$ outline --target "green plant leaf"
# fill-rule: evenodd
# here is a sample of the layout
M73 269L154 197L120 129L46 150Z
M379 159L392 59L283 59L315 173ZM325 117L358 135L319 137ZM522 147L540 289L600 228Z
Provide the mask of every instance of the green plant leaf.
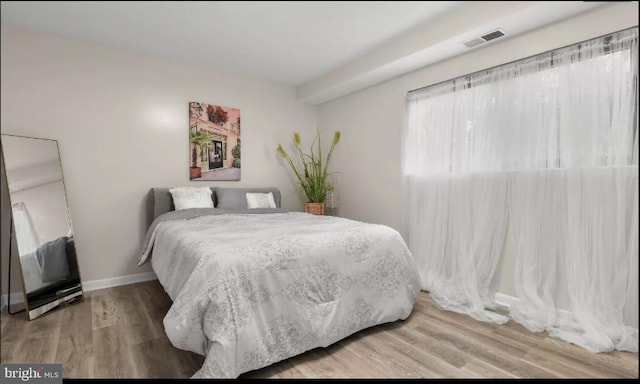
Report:
M334 150L340 139L341 135L339 131L335 131L326 160L323 155L322 146L319 130L316 134L307 154L302 149L302 141L298 132L293 133L293 141L298 157L295 163L280 144L276 149L280 156L286 159L293 171L299 183L299 187L305 194L310 202L325 202L328 189L336 187L332 183L328 182L328 176L332 174L328 170L329 163Z

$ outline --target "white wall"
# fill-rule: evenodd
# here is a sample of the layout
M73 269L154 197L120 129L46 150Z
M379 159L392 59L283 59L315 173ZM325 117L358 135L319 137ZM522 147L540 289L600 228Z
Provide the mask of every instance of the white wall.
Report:
M61 159L75 235L80 269L84 281L108 278L151 271L149 265L137 267L136 262L146 228L145 199L150 188L173 186L276 186L282 190L284 208L301 210L302 204L291 181L290 171L275 152L278 142L288 142L294 130L310 137L316 129L316 108L296 102L294 88L222 73L210 68L199 67L86 42L5 26L1 30L1 125L3 133L55 139L59 141ZM242 180L238 182L189 182L188 177L188 104L192 100L241 109L242 122ZM8 225L3 208L3 234ZM6 258L6 248L3 241L3 268Z
M341 150L335 153L333 168L339 172L337 176L340 199L339 215L358 220L389 225L404 234L400 155L400 137L403 121L406 93L411 90L578 42L630 27L638 25L638 2L628 2L606 6L572 18L541 28L430 66L378 85L319 106L318 113L318 125L323 132L338 129L342 130ZM500 291L507 294L513 294L513 257L506 257L503 261L502 283Z

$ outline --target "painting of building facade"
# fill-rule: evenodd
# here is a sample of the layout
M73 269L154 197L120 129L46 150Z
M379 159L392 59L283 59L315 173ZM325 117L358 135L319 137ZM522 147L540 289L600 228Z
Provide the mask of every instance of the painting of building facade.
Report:
M241 172L240 109L226 107L198 102L189 102L189 144L190 180L196 181L205 180L226 181L224 180L236 181L240 180Z

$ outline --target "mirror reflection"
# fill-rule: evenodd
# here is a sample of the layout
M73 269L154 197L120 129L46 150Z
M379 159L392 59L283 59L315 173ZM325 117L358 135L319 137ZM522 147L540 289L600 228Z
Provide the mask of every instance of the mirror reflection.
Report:
M12 209L13 230L18 250L12 250L12 258L19 256L25 293L25 301L30 320L61 304L81 299L82 291L74 241L74 233L68 207L57 141L53 140L24 137L2 134L2 150L5 175Z

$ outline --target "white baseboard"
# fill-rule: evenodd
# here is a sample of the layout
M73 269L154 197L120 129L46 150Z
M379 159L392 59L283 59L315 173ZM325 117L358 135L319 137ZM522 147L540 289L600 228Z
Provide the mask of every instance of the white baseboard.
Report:
M505 307L509 310L513 304L519 302L520 300L519 298L501 293L496 293L495 300L498 305ZM561 308L556 308L558 314L565 316L572 316L571 311L567 309Z
M23 292L13 292L15 293L11 293L10 301L12 304L16 304L23 303L24 301L24 296ZM8 302L7 300L9 296L5 294L1 296L0 301L0 310L3 310L6 306Z
M88 281L82 282L83 291L87 292L102 289L132 284L147 281L156 280L157 278L154 272L148 272L146 273L134 274L111 278ZM19 304L24 302L24 296L23 292L16 292L11 293L10 302L13 304ZM0 297L0 310L4 310L7 304L8 295L5 294Z
M511 305L519 301L520 299L516 297L508 295L499 292L495 294L495 298L496 304L507 308L507 309L511 307Z
M158 278L154 272L148 272L146 273L134 274L117 277L83 282L82 286L84 291L91 291L113 287L131 284L148 281L155 280Z

